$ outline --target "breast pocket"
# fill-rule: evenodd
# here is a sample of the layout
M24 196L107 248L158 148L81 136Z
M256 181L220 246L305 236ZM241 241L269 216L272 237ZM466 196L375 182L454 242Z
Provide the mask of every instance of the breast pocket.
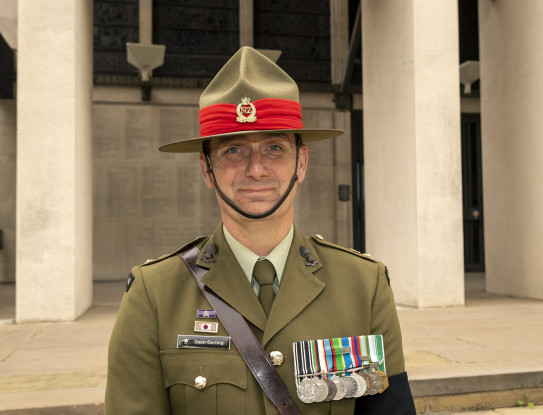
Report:
M220 351L205 349L192 350L185 349L161 352L161 360L164 376L165 386L169 393L171 410L173 414L218 414L225 415L232 414L239 415L244 413L244 393L247 388L247 376L246 365L241 356L234 354L230 351ZM205 377L206 386L201 389L196 388L196 378L200 376Z

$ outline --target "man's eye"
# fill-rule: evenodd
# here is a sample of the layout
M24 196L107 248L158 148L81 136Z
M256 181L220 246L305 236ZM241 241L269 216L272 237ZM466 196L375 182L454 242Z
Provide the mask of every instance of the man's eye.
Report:
M276 144L272 144L269 148L271 152L277 152L282 150L282 147L281 146Z
M223 155L226 159L233 161L239 161L246 157L247 155L247 149L243 146L239 146L233 145L235 146L230 146L225 149Z

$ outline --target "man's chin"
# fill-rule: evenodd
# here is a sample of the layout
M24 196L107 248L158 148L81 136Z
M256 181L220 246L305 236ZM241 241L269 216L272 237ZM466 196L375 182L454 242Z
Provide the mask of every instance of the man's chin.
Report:
M268 213L271 210L275 208L277 202L272 203L268 202L246 203L241 203L239 204L234 202L238 208L249 215L256 216Z

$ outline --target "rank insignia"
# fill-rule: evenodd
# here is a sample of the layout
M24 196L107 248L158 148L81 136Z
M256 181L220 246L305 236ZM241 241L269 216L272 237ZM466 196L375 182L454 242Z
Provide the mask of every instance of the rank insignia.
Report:
M128 292L131 286L135 279L131 271L129 274L125 288L125 291Z
M215 262L214 255L218 253L218 246L213 243L206 247L204 256L202 257L202 261L206 263Z
M317 262L317 260L313 257L312 257L311 253L308 248L301 245L300 244L299 252L302 257L306 259L306 266L312 266L312 267L316 266Z
M218 323L215 322L197 321L195 323L194 331L197 332L202 332L217 333L218 331Z
M250 123L257 121L256 113L256 109L254 105L250 102L250 98L245 97L240 101L242 101L237 107L237 114L238 116L236 120L241 123L251 122Z

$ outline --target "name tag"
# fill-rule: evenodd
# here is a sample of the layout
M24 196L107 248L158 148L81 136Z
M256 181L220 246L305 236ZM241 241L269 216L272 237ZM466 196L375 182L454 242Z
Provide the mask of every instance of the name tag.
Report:
M224 349L230 350L230 337L226 336L207 336L185 335L177 335L177 348L201 348Z

